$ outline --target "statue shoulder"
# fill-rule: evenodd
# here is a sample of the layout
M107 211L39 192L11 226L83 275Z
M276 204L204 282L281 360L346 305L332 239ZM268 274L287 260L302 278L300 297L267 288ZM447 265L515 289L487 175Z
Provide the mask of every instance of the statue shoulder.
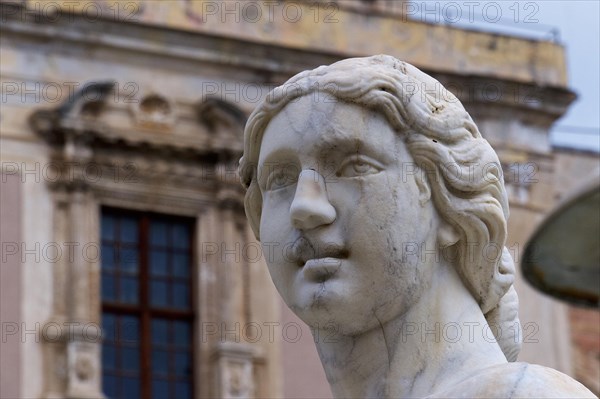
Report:
M493 366L480 371L457 384L451 389L443 393L442 396L451 397L492 397L515 398L597 398L594 394L579 382L556 370L538 365L519 362Z

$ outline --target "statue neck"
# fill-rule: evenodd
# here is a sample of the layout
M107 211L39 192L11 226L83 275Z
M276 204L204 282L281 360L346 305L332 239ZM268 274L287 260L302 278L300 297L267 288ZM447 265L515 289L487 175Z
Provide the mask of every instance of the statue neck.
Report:
M333 393L335 397L373 397L384 398L423 397L448 388L480 369L507 362L490 329L478 305L461 281L453 267L449 265L440 265L429 288L408 312L376 328L356 336L336 335L335 339L317 340L317 348ZM319 336L327 336L326 331Z

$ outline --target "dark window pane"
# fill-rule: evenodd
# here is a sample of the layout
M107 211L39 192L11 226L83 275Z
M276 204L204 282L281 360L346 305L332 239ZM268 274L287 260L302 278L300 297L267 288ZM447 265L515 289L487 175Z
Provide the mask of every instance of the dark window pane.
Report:
M167 236L167 224L163 222L155 221L151 223L150 230L150 241L151 245L166 246L168 245Z
M138 302L138 283L137 278L133 277L121 277L120 282L121 283L120 288L120 301L127 303L134 304Z
M120 240L124 242L131 243L137 243L139 234L138 231L138 222L136 219L127 217L121 219L120 230Z
M102 364L105 369L115 369L116 367L116 348L111 344L107 344L105 343L102 348Z
M169 370L168 357L168 352L163 350L152 350L152 369L154 374L168 374Z
M115 265L115 251L113 245L107 244L103 244L101 248L101 259L102 269L114 269Z
M152 383L152 395L153 399L168 399L169 397L169 386L168 381L162 380L154 380Z
M131 212L133 213L103 214L101 222L102 247L101 282L102 300L114 313L104 313L102 318L103 336L102 348L103 388L108 398L141 398L143 380L150 376L148 391L154 399L192 398L192 380L193 356L192 352L193 324L187 319L180 319L175 312L168 318L155 318L153 312L161 308L184 310L191 310L191 290L192 262L190 247L193 233L192 226L178 219ZM149 317L147 330L142 331L141 317ZM150 341L148 346L141 346L141 336L148 336ZM149 302L150 309L141 305L141 299ZM147 356L149 364L145 368L141 361ZM147 297L141 298L140 293L147 293ZM146 254L140 251L147 248ZM141 230L146 225L148 230Z
M120 266L122 270L133 273L137 273L138 267L138 253L137 249L133 248L121 248L120 255Z
M162 319L153 319L152 322L152 342L156 344L169 344L168 333L169 321Z
M104 215L102 218L101 225L101 238L104 240L114 240L115 236L114 232L115 230L115 220L113 216L108 215Z
M179 376L187 376L191 375L191 358L189 353L185 352L179 352L175 354L175 374Z
M121 341L128 343L134 343L139 342L139 321L137 317L129 316L122 316L120 326L120 337Z
M127 399L132 398L140 398L140 382L138 378L133 378L127 377L122 379L122 397Z
M188 277L189 273L190 264L189 259L189 255L180 253L175 253L173 256L173 260L174 268L173 272L175 276L180 277Z
M191 399L192 395L191 394L191 383L189 382L176 382L175 385L175 397L179 399Z
M116 398L117 390L117 380L113 375L109 375L105 373L103 375L103 390L107 397L111 399Z
M121 352L121 366L123 370L132 371L139 371L139 351L137 347L122 347Z
M102 318L102 324L103 342L112 342L116 341L117 337L116 332L116 321L115 316L109 313L103 313Z
M172 244L175 248L188 249L190 240L189 233L190 228L186 225L181 224L177 224L173 226L172 234L173 232L173 240Z
M191 323L184 322L180 321L174 321L174 341L176 345L181 346L190 346L191 328Z
M177 308L189 308L189 292L188 285L184 283L174 283L172 292L173 296L173 306Z
M168 303L167 290L167 283L162 281L151 281L151 303L153 306L166 307Z
M115 298L115 288L114 279L113 275L105 272L102 275L101 284L102 296L104 300L109 301L113 301Z
M152 275L161 276L166 276L169 274L168 269L168 252L159 250L152 250L150 256L150 271Z

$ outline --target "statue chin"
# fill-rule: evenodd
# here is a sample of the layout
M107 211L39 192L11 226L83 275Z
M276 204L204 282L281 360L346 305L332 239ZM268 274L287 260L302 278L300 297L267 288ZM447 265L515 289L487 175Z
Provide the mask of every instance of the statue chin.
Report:
M328 339L314 339L335 397L595 397L586 388L568 376L544 367L515 362L520 347L514 262L505 247L508 202L499 159L458 99L437 81L408 64L389 56L379 56L349 59L298 74L268 95L249 118L244 135L244 154L240 164L241 179L247 189L246 212L254 233L269 249L267 263L273 282L289 308L316 332L325 331Z
M346 297L335 292L334 284L329 285L325 282L325 286L306 293L306 299L297 301L297 305L289 306L294 313L313 330L326 330L329 336L355 336L380 327L380 321L385 322L389 321L390 317L385 315L393 312L382 307L374 311L365 307Z

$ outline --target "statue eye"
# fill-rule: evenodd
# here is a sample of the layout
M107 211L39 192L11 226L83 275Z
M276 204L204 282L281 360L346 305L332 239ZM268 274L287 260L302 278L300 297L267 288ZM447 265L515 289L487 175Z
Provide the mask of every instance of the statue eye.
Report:
M287 187L291 185L296 183L297 177L285 169L281 169L272 172L268 177L265 187L266 191L272 191Z
M355 177L368 175L373 174L380 172L383 168L379 163L369 158L363 156L357 155L350 158L343 162L337 173L337 177Z

